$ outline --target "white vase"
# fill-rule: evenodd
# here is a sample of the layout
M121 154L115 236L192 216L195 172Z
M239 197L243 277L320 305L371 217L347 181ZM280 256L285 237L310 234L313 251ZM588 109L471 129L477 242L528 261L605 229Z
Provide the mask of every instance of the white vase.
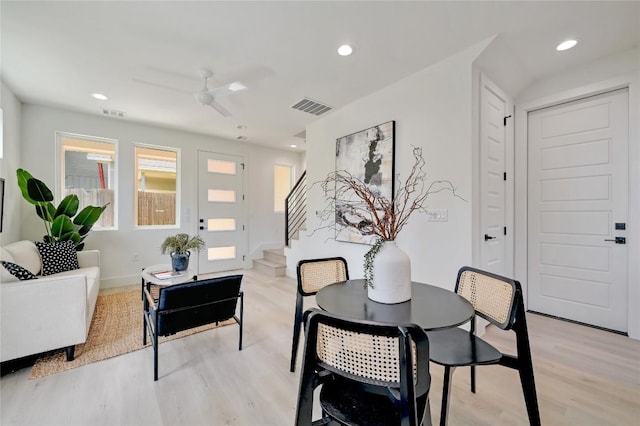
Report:
M368 298L377 302L389 304L401 303L411 299L411 266L409 256L397 246L395 241L385 241L373 260L373 287L368 285Z

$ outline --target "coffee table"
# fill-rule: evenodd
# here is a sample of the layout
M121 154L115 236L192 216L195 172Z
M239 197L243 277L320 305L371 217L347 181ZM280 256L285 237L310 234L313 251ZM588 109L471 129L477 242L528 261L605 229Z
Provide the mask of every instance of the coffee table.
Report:
M197 281L197 272L193 269L190 268L183 272L180 276L164 279L157 278L152 273L164 271L171 271L172 268L170 264L156 264L143 269L141 275L141 292L143 300L144 298L144 288L145 284L153 285L163 287L182 283L190 281Z

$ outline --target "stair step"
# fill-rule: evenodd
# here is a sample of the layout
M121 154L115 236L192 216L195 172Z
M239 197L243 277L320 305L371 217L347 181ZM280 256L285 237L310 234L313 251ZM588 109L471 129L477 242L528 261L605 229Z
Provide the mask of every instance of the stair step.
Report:
M286 257L284 253L284 248L278 248L276 249L267 249L263 250L264 259L268 260L272 262L282 264L286 264Z
M260 272L270 276L284 276L286 272L286 264L282 263L274 262L263 258L261 259L253 259L253 269Z

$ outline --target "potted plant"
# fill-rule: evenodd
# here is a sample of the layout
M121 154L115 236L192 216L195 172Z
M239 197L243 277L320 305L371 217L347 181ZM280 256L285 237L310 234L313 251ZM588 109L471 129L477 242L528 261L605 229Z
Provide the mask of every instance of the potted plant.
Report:
M54 197L52 192L45 183L33 177L30 173L23 169L17 169L16 173L19 187L24 199L35 206L37 215L42 219L47 233L42 240L47 243L53 243L61 241L72 240L77 251L81 251L84 247L84 241L89 232L106 208L108 203L101 207L95 206L87 206L79 212L79 200L77 195L71 194L65 197L56 208L53 204Z
M426 200L432 194L448 190L455 196L462 199L451 182L446 180L438 180L427 184L426 177L425 164L420 147L413 147L414 164L404 182L400 182L391 200L380 194L376 187L368 184L344 170L339 170L329 173L323 181L318 182L322 188L328 202L325 207L319 214L321 222L329 224L321 228L331 227L338 219L341 226L357 229L360 234L377 236L375 242L364 257L365 285L368 285L368 296L373 300L384 303L399 303L411 298L410 260L408 256L397 247L395 240L414 212L426 212ZM338 216L336 212L336 198L355 201L343 204Z
M181 233L166 237L161 246L161 254L170 254L172 261L172 268L176 271L183 271L188 269L189 259L191 250L198 252L205 248L205 243L201 237L196 235L192 237L185 233Z

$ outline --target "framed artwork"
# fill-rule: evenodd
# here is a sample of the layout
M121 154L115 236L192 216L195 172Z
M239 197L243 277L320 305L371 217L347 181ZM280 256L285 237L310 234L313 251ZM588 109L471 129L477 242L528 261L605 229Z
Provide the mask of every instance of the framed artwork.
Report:
M395 121L391 121L336 139L336 171L343 170L360 180L373 191L392 200L394 192ZM355 196L350 199L346 198L345 192L336 187L336 194L341 194L335 199L336 233L336 240L356 243L371 244L375 243L375 237L368 229L367 222L355 229L351 226L345 226L347 222L353 223L355 219L349 217L349 206L365 204Z
M5 180L4 178L0 178L0 232L2 232L3 228L3 223L4 203L4 192Z

